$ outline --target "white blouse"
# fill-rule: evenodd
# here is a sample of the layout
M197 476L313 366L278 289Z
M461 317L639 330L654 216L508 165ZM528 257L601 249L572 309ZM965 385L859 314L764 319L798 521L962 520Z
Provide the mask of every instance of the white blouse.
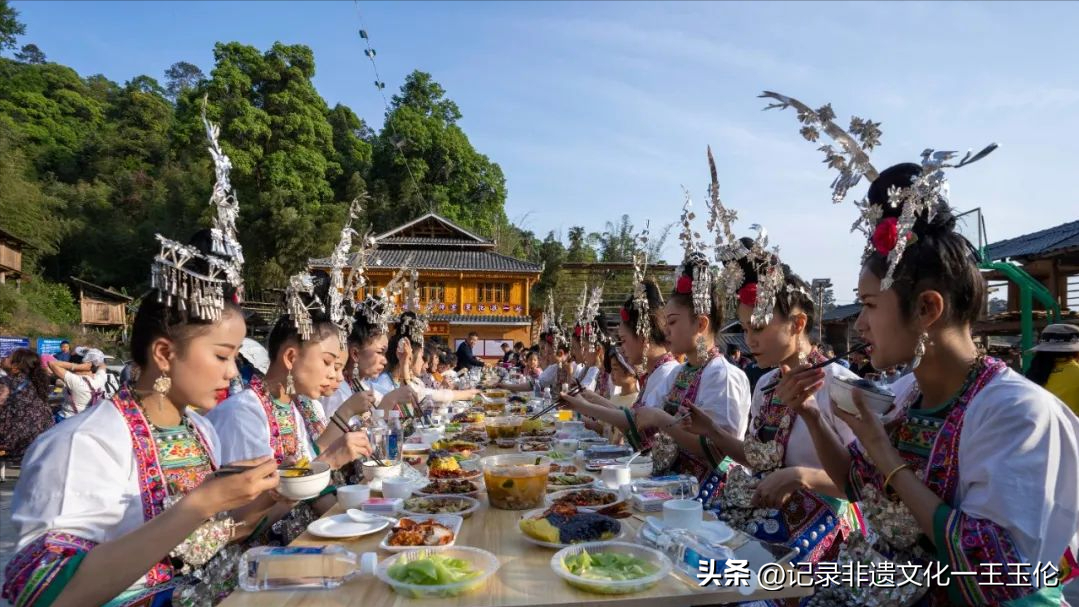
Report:
M47 532L64 532L98 543L113 541L139 528L144 522L139 478L130 429L119 410L109 401L102 401L97 405L57 425L37 438L24 456L19 479L15 487L12 503L12 521L17 539L17 549L21 549ZM222 459L219 439L210 423L188 408L186 415L206 441L213 465L234 460ZM132 588L146 584L144 576Z
M823 385L813 396L821 414L821 419L835 430L844 445L850 444L855 438L853 433L847 425L835 415L832 401L829 395L830 387L837 377L857 380L858 376L840 365L833 363L824 368L825 378ZM802 416L796 416L784 456L784 466L823 469L807 426ZM765 403L762 388L767 386L779 377L779 370L775 369L762 376L754 389L751 411L751 419L759 415L761 408Z
M675 371L681 366L678 362L671 360L656 368L649 376L643 387L645 393L641 398L642 405L646 407L662 407L676 377Z
M228 462L253 459L274 455L270 442L270 432L266 413L258 397L252 389L248 388L230 397L215 407L207 414L207 418L214 426L220 442L222 459ZM291 408L299 451L299 456L314 460L316 456L312 447L312 440L307 433L305 421L294 404Z
M744 436L747 428L751 403L751 393L747 376L742 370L729 363L723 355L712 359L708 366L703 370L694 404L705 412L723 428L737 436ZM672 372L668 387L668 397L673 390L676 378L686 365L680 365Z
M956 497L959 509L966 515L992 521L1008 531L1022 553L1022 562L1057 564L1068 546L1076 553L1079 541L1079 420L1059 399L1014 371L1006 368L979 391L968 404L961 429L958 453L959 481ZM909 392L917 387L914 374L902 378L892 385L899 402L905 402Z

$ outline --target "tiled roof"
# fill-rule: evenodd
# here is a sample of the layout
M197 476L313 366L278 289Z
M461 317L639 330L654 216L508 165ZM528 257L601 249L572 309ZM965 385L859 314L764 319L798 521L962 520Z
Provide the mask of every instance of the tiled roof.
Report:
M999 260L1043 255L1056 251L1073 248L1079 248L1079 221L1074 221L1047 229L990 244L987 248L987 259L994 261Z
M842 321L853 317L859 314L862 307L860 303L853 303L839 306L824 314L822 320L826 322L831 321Z
M539 274L542 270L541 265L506 256L489 251L462 250L412 249L388 249L376 251L374 255L367 260L371 270L378 267L397 268L402 267L411 256L411 266L419 270L443 270L486 271ZM308 260L311 267L329 267L329 258ZM376 265L376 260L382 262Z

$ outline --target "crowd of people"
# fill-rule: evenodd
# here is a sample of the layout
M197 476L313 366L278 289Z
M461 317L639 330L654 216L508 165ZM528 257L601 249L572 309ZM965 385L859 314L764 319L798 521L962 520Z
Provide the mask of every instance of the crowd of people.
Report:
M833 199L863 176L872 182L858 212L867 240L857 280L862 308L855 326L866 348L843 363L810 336L818 311L806 283L769 247L763 228L753 237L737 237L734 212L719 197L718 171L709 157L712 179L707 205L714 244L702 242L687 204L682 213L684 255L673 290L662 294L641 255L634 257L634 288L619 308L614 336L599 308L603 289L585 290L571 327L560 322L549 303L537 345L505 344L498 364L517 370L500 383L503 389L551 396L604 434L651 454L654 472L693 475L702 487L697 499L732 527L795 551L795 562L925 566L938 562L956 572L950 585L835 586L801 601L817 605L1062 605L1058 583L992 584L990 577L1018 566L1052 566L1060 584L1075 576L1079 532L1079 420L1060 399L1074 399L1079 329L1055 325L1044 332L1029 379L977 350L970 327L984 308L985 288L972 247L959 232L944 193L944 169L971 163L928 150L921 164L903 163L878 172L866 156L880 132L861 122L844 140ZM2 596L16 605L202 605L215 603L234 589L237 557L248 546L287 544L336 502L335 487L355 481L353 463L373 455L365 424L383 415L407 419L436 403L471 398L477 393L459 380L484 362L475 355L475 333L453 350L424 339L428 320L420 308L414 271L404 268L385 288L366 288L362 300L344 296L364 289L362 259L349 267L354 207L326 272L303 272L289 279L284 311L270 331L264 360L249 351L241 308L243 257L234 226L238 210L214 128L206 124L217 175L214 225L183 244L164 238L151 267L152 292L141 300L131 333L131 356L137 371L111 396L95 388L97 359L46 363L74 395L59 424L46 407L47 369L33 352L19 351L3 361L8 375L0 381L0 419L27 443L11 509L19 550L5 570ZM296 502L276 493L278 466L325 462L334 471L332 484L318 497ZM834 404L835 388L871 376L895 398L882 417L855 391L853 411ZM749 352L721 348L716 333L727 310L736 310ZM831 117L805 108L798 118L837 137Z

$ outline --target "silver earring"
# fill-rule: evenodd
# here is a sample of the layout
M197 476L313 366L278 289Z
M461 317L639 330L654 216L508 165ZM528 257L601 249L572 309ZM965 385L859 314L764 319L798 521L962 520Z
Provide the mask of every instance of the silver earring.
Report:
M294 381L292 373L290 371L286 379L286 393L290 398L296 394L296 390Z
M152 389L158 395L157 404L157 409L160 414L163 409L165 397L171 388L171 378L168 378L167 371L163 371L161 376L155 379Z
M914 356L911 363L911 369L917 369L926 353L926 347L929 340L929 336L927 332L922 332L915 347Z
M708 349L705 342L703 336L698 336L696 340L696 352L701 364L703 365L708 354Z

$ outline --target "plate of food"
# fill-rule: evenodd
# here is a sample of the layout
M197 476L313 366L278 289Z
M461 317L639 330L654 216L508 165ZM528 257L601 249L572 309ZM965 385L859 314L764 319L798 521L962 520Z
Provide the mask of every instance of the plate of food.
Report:
M459 461L454 455L447 451L433 451L427 460L428 474L428 478L433 480L446 479L477 479L482 477L482 470L469 470L462 467Z
M578 469L575 465L569 464L550 463L549 473L553 473L574 474L578 472Z
M617 539L625 536L628 528L617 519L630 516L629 512L622 503L601 512L593 512L566 505L560 505L528 511L523 514L517 526L525 541L540 546L557 549L566 547L577 543Z
M405 515L415 515L419 516L441 514L452 514L467 518L480 507L480 503L477 499L463 495L443 495L441 496L419 496L408 498L403 502L402 511Z
M455 453L459 453L467 457L471 455L480 453L484 450L482 446L474 442L455 439L443 439L435 442L431 445L433 450L443 450Z
M415 492L420 495L465 495L471 497L475 497L480 491L480 485L475 481L464 479L433 480L425 486Z
M422 548L403 551L379 563L375 573L379 580L390 585L396 593L414 599L454 597L480 588L499 569L499 559L493 554L481 549L464 546L455 546L443 548Z
M481 445L488 442L488 436L485 430L481 430L474 428L468 428L459 432L452 437L452 440L468 442L479 444Z
M452 422L460 424L480 424L484 422L485 416L484 412L480 411L463 411L465 412L458 413L452 416L451 421Z
M518 438L517 443L518 452L529 453L533 452L546 454L552 447L552 440L544 438Z
M463 522L462 517L455 515L414 515L400 518L383 539L378 548L385 550L395 552L418 548L445 547L454 545Z
M594 476L585 474L565 473L550 473L548 476L548 492L562 491L572 489L579 489L591 487L596 480Z
M562 549L552 557L550 564L555 573L573 587L599 594L626 594L644 591L652 587L671 572L673 565L668 557L655 549L626 542L601 541L575 545Z
M555 505L569 505L584 510L596 510L623 503L624 499L618 491L605 489L587 488L571 489L551 493L547 495L546 503L550 506Z

